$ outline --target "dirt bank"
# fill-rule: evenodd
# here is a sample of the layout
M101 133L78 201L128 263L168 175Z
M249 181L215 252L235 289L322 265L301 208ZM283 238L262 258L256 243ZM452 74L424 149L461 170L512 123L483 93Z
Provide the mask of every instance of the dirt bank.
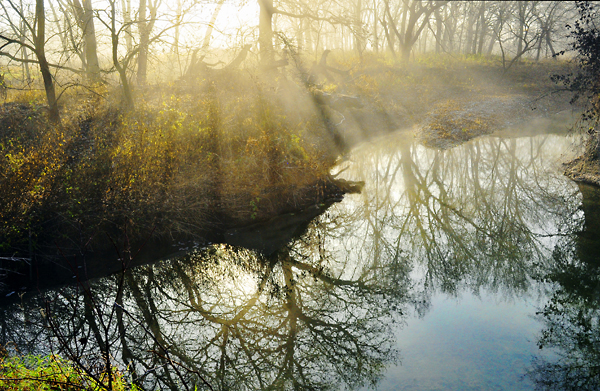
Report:
M586 142L582 155L564 164L565 168L565 175L575 181L589 184L597 186L600 186L600 160L598 154L599 141L598 134L589 138Z
M415 125L415 132L418 139L421 143L429 147L443 149L451 148L479 136L493 133L513 136L534 131L528 124L534 123L541 124L545 122L555 121L556 117L561 116L561 123L571 117L567 99L545 99L530 95L519 93L497 95L481 95L467 99L448 100L437 105L421 124Z
M420 142L428 147L444 149L451 148L477 136L498 132L518 132L521 125L537 120L550 119L558 113L571 111L569 94L557 93L557 87L550 79L550 75L568 72L570 64L558 61L537 62L524 61L505 72L500 58L447 58L441 56L433 58L424 58L407 65L390 65L379 62L367 62L354 73L355 88L353 92L360 96L365 103L362 108L342 111L340 130L351 143L385 132L400 130L412 130Z

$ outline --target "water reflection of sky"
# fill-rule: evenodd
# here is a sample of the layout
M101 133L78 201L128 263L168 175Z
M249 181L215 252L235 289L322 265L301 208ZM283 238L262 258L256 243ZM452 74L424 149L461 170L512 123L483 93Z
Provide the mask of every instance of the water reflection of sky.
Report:
M354 153L342 168L344 177L367 182L362 195L349 197L330 214L359 215L369 223L356 218L357 227L342 226L345 234L332 235L332 246L338 248L339 258L349 257L351 263L370 262L379 255L372 252L375 247L395 247L394 257L408 253L413 289L421 290L428 299L427 310L414 311L406 320L405 327L395 328L396 346L401 353L401 365L390 366L378 386L382 390L478 390L483 389L528 390L535 386L526 375L533 357L550 357L548 351L540 352L536 342L543 327L534 315L543 304L547 287L532 276L539 265L548 262L563 233L571 234L583 228L583 211L578 209L581 201L577 186L562 175L560 163L573 154L571 141L561 136L544 135L517 139L483 138L446 152L426 149L401 136L365 146ZM448 269L457 278L451 285L432 277L431 268L454 262ZM485 246L486 237L509 245L496 248ZM430 218L431 214L450 215L445 219ZM415 208L419 210L414 219L406 218ZM513 265L522 270L517 273L509 274ZM501 227L508 220L510 234ZM425 237L413 233L421 229L426 232ZM483 247L476 244L476 240L483 240ZM436 243L429 248L427 241Z
M498 302L498 298L492 295L475 296L467 292L458 299L440 295L432 298L431 310L422 318L411 318L407 323L407 327L396 332L397 344L402 353L402 365L390 368L378 388L384 390L394 389L405 390L479 390L483 389L508 390L527 390L533 388L531 382L523 378L533 356L539 353L535 341L535 336L540 330L540 324L531 317L537 308L529 300L521 299L510 302Z

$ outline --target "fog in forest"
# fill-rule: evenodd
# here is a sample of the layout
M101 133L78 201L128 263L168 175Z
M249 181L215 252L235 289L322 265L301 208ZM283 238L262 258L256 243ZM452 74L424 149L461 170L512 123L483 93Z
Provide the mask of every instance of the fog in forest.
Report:
M416 390L597 390L600 385L598 223L600 132L600 15L597 2L554 1L270 0L0 0L0 389L9 389L178 390L397 389Z

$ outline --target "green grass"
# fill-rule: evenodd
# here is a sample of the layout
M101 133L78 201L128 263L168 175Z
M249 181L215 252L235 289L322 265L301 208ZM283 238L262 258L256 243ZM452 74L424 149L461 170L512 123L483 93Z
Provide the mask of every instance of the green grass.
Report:
M56 390L89 390L93 391L108 390L112 391L139 390L137 386L128 384L121 373L114 371L110 388L107 375L102 373L98 374L93 378L72 363L56 355L40 356L27 355L23 356L4 357L0 359L0 389L8 391L33 391Z

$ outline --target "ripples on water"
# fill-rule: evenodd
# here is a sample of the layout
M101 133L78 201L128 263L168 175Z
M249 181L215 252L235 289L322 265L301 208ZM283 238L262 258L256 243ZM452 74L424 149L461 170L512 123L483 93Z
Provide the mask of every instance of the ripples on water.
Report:
M356 149L339 168L345 179L366 181L362 194L348 196L312 222L306 232L270 257L241 248L217 245L191 251L187 256L145 266L89 284L99 315L87 310L81 287L67 287L21 298L21 302L4 307L1 342L14 341L21 351L37 353L68 348L91 363L98 359L99 345L109 343L112 360L146 388L183 389L183 383L218 389L327 389L331 388L428 389L545 389L597 389L599 384L599 255L597 190L578 186L562 175L560 164L572 151L572 140L562 136L548 135L519 138L481 138L445 152L427 149L398 133ZM108 338L99 332L106 325Z

